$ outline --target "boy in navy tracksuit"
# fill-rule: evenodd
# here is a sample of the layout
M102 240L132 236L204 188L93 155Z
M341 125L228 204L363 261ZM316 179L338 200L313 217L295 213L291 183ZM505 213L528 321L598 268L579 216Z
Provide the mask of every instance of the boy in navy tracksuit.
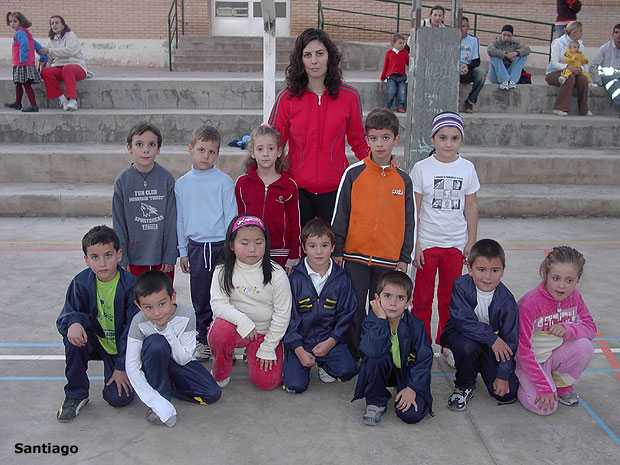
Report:
M402 421L411 424L419 422L432 410L432 398L430 388L433 353L423 323L407 310L411 302L413 283L405 273L398 271L387 271L379 280L375 299L371 303L372 310L363 321L360 348L364 355L353 400L365 397L367 406L363 419L364 423L371 426L379 424L391 395L386 386L396 386L395 408L396 414Z
M65 374L68 382L65 386L65 399L57 414L57 419L62 422L71 421L88 401L89 383L87 372L89 360L102 360L104 367L104 381L103 398L113 407L127 406L133 399L134 394L125 371L125 355L129 326L138 309L134 303L133 288L136 278L119 266L122 256L117 234L108 226L95 226L82 238L82 246L88 267L73 278L67 291L65 303L55 325L62 336L65 348L66 366Z
M348 275L331 258L335 243L335 234L333 228L323 219L317 218L308 222L304 227L301 234L302 247L306 256L299 264L295 266L289 279L293 298L293 305L289 326L283 339L284 345L283 388L291 393L301 393L308 388L310 368L315 365L319 365L319 377L323 382L346 381L352 378L357 372L357 367L347 347L346 343L357 304L355 293Z
M440 343L443 347L447 346L453 352L456 369L455 389L448 401L448 407L454 410L464 410L473 396L478 373L480 373L489 393L501 403L513 403L516 399L518 385L515 373L515 355L518 344L518 308L513 295L501 281L505 267L505 254L500 244L491 239L482 239L474 244L467 258L468 275L464 275L454 280L450 304L450 317L440 337Z

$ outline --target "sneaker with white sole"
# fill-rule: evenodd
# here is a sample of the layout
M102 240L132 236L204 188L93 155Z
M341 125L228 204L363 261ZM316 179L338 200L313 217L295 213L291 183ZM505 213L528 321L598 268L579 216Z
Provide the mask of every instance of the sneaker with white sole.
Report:
M579 402L579 397L575 391L573 390L562 395L558 396L558 402L568 406L572 406L578 404Z
M212 354L209 345L201 342L197 342L195 349L193 354L197 361L202 362L207 361L212 358Z
M74 111L76 111L78 108L78 104L76 99L69 99L68 103L66 105L66 109L64 105L63 106L63 110Z
M375 426L380 424L381 418L387 407L381 407L373 405L367 405L366 410L363 416L363 423L370 426Z
M465 410L468 402L473 398L474 394L474 389L463 389L455 388L453 392L448 401L448 407L453 410L460 411Z
M323 368L319 368L318 372L319 378L322 382L327 383L332 383L336 381L337 381L337 379L328 374Z
M164 423L155 412L149 407L146 414L146 421L151 424L156 425L165 425L169 427L175 426L177 419L177 415L172 416Z
M509 89L515 89L517 85L515 81L509 81L508 88Z
M220 388L224 388L228 386L230 382L230 376L220 381L215 380L216 383ZM211 374L213 377L213 373L211 370Z
M566 78L564 76L560 76L558 79L558 83L559 81L560 85L562 85L566 82Z
M591 111L587 111L584 116L591 117L593 116L593 113Z
M509 82L507 81L503 81L499 86L500 89L503 90L508 90L509 88Z
M560 110L553 110L552 113L557 116L565 117L568 116L568 112L567 112Z
M87 404L89 400L88 398L80 399L73 399L65 398L64 402L60 408L57 413L57 420L61 422L68 422L74 419L78 415L81 408Z
M447 348L442 348L441 350L441 354L449 366L453 369L455 369L455 363L454 356L451 350Z

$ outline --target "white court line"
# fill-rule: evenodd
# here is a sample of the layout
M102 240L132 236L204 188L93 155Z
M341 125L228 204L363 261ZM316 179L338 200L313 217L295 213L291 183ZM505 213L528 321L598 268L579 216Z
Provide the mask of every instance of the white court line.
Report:
M0 355L0 361L4 360L9 361L27 361L50 360L62 360L66 359L64 355ZM620 353L620 348L613 348L615 349L609 349L614 353ZM602 349L595 349L594 352L598 354L602 353ZM243 355L236 355L236 359L241 359ZM434 356L439 357L442 355L439 353L435 353Z

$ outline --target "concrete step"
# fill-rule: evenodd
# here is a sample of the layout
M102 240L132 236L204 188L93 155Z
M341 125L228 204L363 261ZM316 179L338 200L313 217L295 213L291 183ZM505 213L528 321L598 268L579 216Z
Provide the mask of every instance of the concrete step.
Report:
M142 120L148 120L163 129L165 141L170 144L187 144L194 128L202 124L210 124L219 129L225 143L249 133L262 122L262 111L258 109L138 109L82 109L77 112L64 112L59 109L45 109L38 113L24 113L10 109L0 110L0 142L11 143L112 143L123 144L129 127ZM576 147L597 149L617 147L620 121L617 117L605 116L591 117L571 116L562 118L546 114L473 113L463 115L466 127L465 145L524 147ZM399 115L401 123L401 134L404 135L405 115Z
M178 72L211 72L234 73L258 73L263 71L262 64L262 60L258 60L243 62L226 62L204 61L191 59L179 60L174 59L173 62L173 71ZM279 61L276 65L276 71L283 72L286 68L287 64Z
M237 49L228 51L226 56L222 56L222 52L220 50L212 49L200 49L194 50L180 49L175 52L173 58L175 62L180 57L200 59L212 59L220 61L229 61L241 58L250 57L259 59L262 64L263 54L262 48L260 49ZM289 53L285 50L277 50L276 53L277 60L288 64L289 60Z
M582 185L562 186L557 185L490 184L483 185L478 195L480 217L554 217L577 216L620 217L620 186L586 186ZM109 183L91 183L87 184L71 183L18 183L10 184L2 183L0 187L0 216L111 216L113 186Z
M617 150L569 149L537 149L464 146L461 155L474 163L480 180L482 184L510 184L611 185L618 184L620 169L620 154ZM0 183L26 182L33 183L63 183L78 182L82 183L113 182L119 172L132 162L132 157L121 144L4 144L0 146ZM164 143L157 161L172 172L177 179L191 168L191 162L186 145L169 145L164 136ZM217 163L218 167L235 179L243 172L243 162L247 156L247 151L223 145ZM396 147L395 153L404 165L402 144ZM349 150L349 157L352 163L355 159Z
M598 186L588 185L564 185L550 184L546 185L518 184L487 184L482 186L478 194L478 200L481 217L563 217L567 216L604 217L620 217L620 188L619 184Z
M153 76L102 78L94 78L78 82L79 103L81 109L125 109L158 107L172 109L190 108L262 109L262 59L251 64L209 60L191 64L178 62L174 65L182 68L194 76L179 76L175 73L162 74L153 72ZM557 95L557 89L542 83L522 85L508 92L500 90L498 85L487 82L475 107L475 112L488 113L531 114L550 114ZM358 89L364 110L368 111L384 105L386 85L377 79L360 78L354 76L346 81ZM589 108L595 115L618 116L618 107L612 104L604 88L589 88ZM14 102L14 86L11 79L0 79L0 102ZM57 100L47 100L44 93L44 85L34 86L38 104L42 108L58 108ZM252 73L252 75L205 77L204 73L227 73L226 68L245 68L242 73ZM284 87L283 72L287 63L282 62L277 65L278 72L276 86L277 92ZM470 89L470 85L461 85L460 109ZM576 96L573 97L571 114L577 114Z

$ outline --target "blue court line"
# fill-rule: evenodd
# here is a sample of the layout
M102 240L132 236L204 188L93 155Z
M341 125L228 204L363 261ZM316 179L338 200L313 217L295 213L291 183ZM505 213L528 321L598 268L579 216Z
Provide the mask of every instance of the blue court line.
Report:
M63 347L63 343L0 343L0 347Z
M598 338L594 338L593 341L619 341L620 339L620 338L614 337L596 337Z
M0 377L0 381L66 381L66 377L45 377L27 376L22 377ZM90 380L103 380L103 377L89 377Z
M596 373L615 372L620 372L620 369L587 369L582 372L587 373Z
M580 403L584 408L601 427L620 448L620 440L609 428L594 412L583 399L580 395Z

